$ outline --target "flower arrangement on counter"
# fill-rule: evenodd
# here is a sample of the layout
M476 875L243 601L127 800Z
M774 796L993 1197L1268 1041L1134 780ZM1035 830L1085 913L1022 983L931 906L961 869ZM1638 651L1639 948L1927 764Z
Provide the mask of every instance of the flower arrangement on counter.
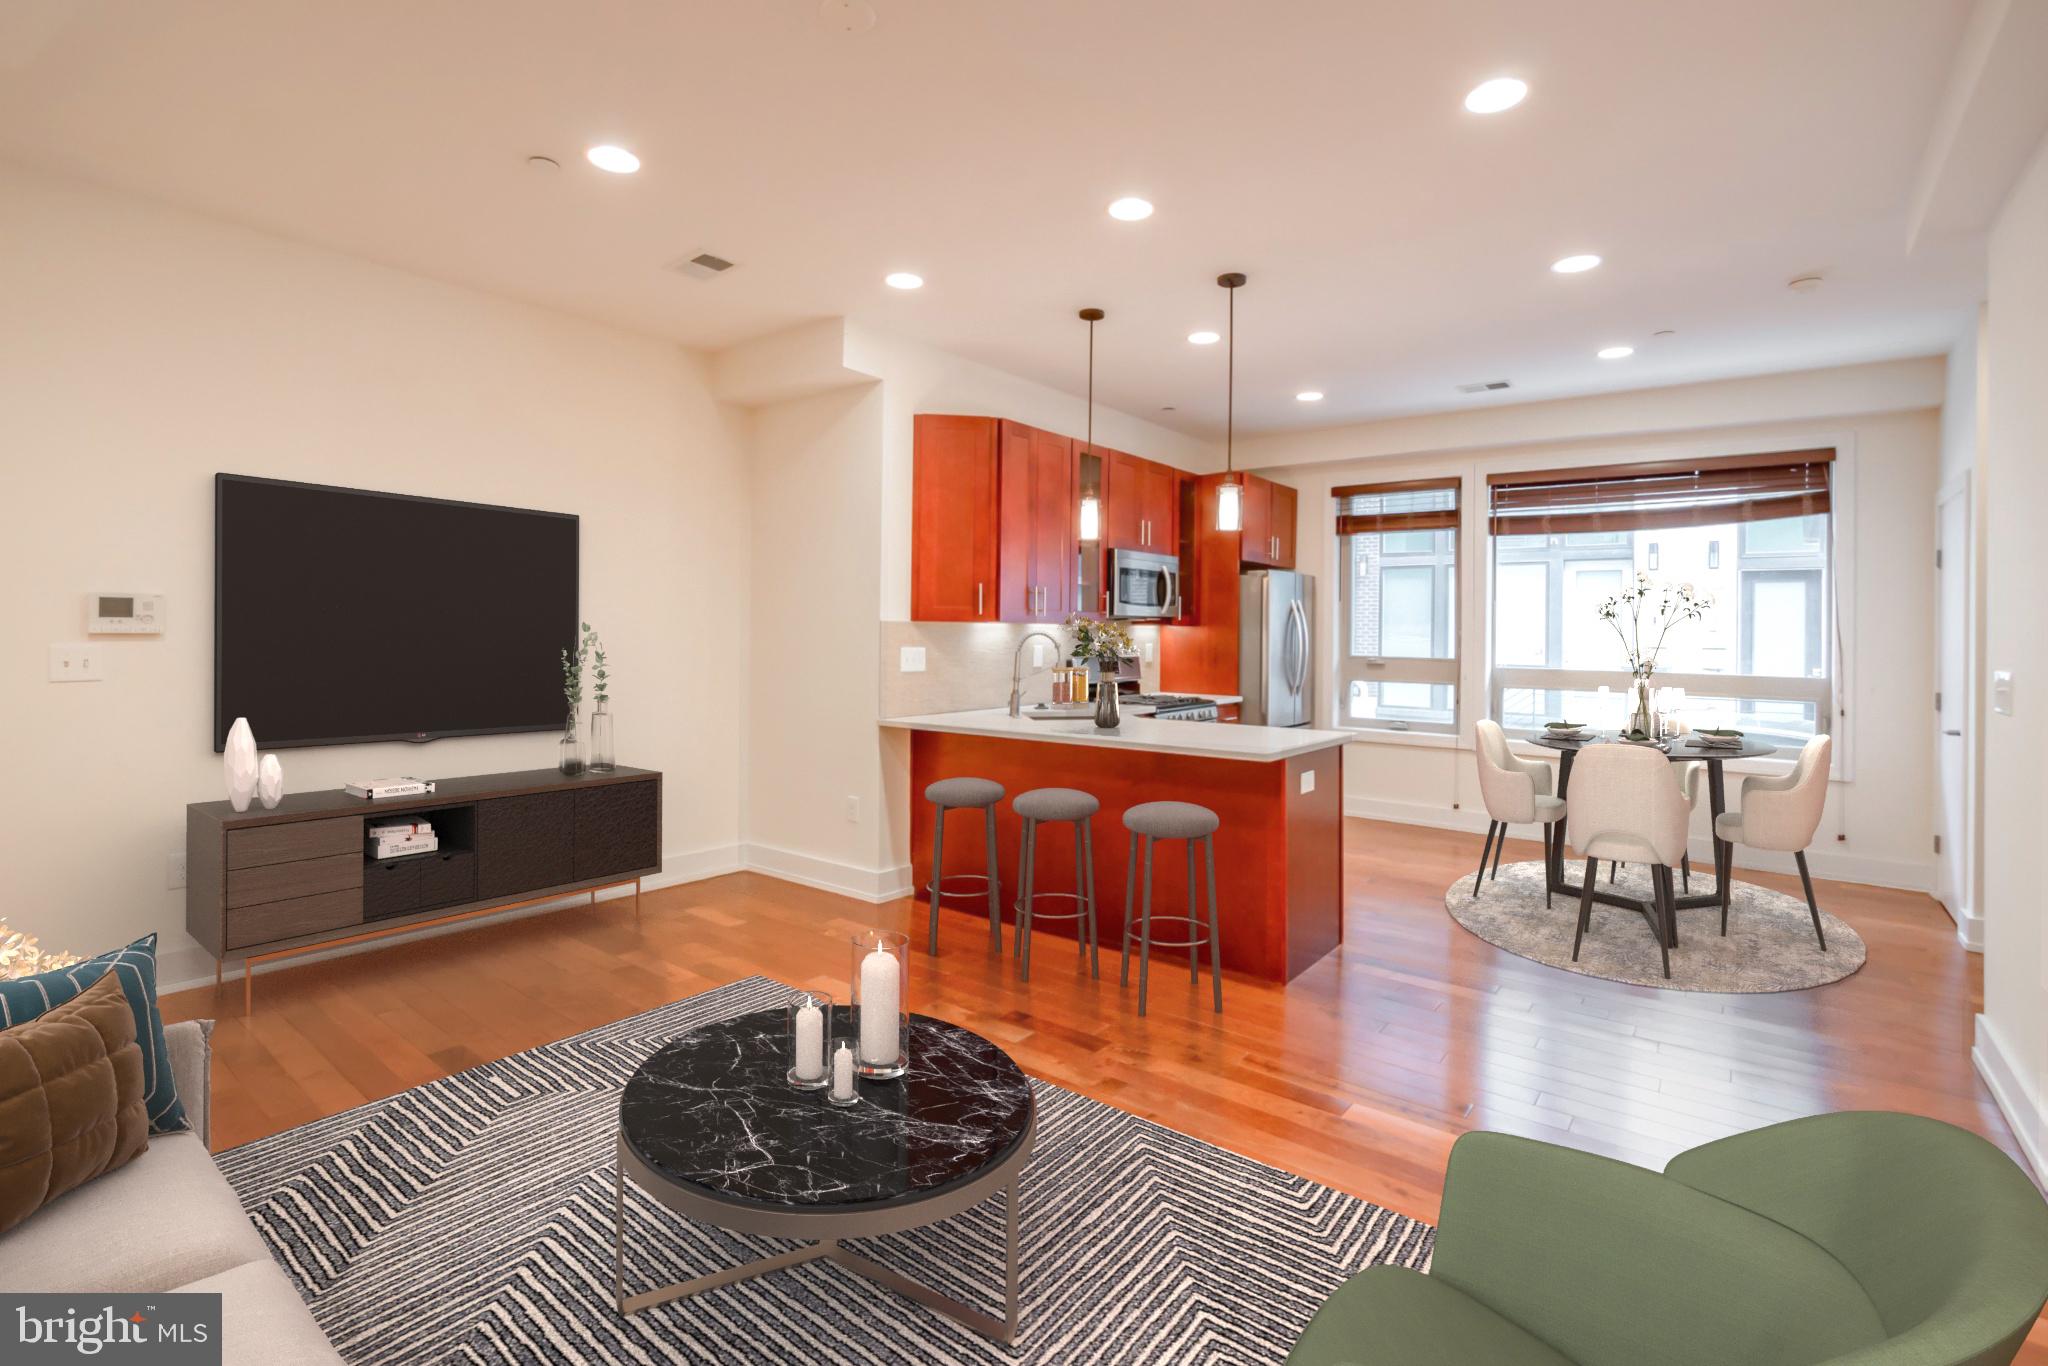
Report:
M4 919L0 919L0 980L11 980L74 965L84 960L78 955L66 952L42 950L34 936L11 928Z
M1077 613L1065 620L1064 629L1074 638L1069 657L1114 667L1120 659L1134 653L1134 644L1128 627L1121 621L1096 619Z

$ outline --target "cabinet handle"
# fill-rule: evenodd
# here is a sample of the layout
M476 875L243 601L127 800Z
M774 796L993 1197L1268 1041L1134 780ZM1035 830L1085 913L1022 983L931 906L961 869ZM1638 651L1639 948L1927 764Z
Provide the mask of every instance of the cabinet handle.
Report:
M976 584L976 608L975 615L978 617L984 614L984 585L981 581Z

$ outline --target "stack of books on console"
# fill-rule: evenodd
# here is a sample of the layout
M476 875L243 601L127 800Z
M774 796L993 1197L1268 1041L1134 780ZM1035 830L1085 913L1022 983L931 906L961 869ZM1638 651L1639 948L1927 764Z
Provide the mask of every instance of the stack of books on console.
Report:
M343 790L350 795L370 799L383 799L431 794L436 790L435 782L409 777L367 779L343 784Z
M366 829L366 851L372 859L380 860L432 852L438 850L438 837L427 820L393 819L371 823Z

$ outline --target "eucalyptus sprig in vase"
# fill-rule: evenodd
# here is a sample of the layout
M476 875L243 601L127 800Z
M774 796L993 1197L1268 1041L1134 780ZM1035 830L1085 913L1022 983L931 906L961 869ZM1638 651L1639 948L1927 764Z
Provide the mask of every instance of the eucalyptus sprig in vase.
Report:
M609 710L609 672L606 652L601 640L586 622L584 640L592 659L594 709L589 719L589 771L596 773L610 773L616 768L613 731L613 717Z
M574 777L584 773L585 763L581 737L579 731L579 716L583 695L583 675L589 638L587 634L579 638L574 649L564 648L561 656L563 672L566 716L560 743L559 770L564 776ZM589 628L586 622L581 629L588 634Z
M1651 705L1653 678L1664 642L1673 625L1701 620L1714 604L1713 595L1696 591L1692 583L1655 583L1647 573L1639 572L1632 583L1600 604L1596 613L1614 629L1622 643L1632 676L1631 717L1625 732L1630 738L1657 739L1657 724Z
M1121 722L1115 676L1121 659L1133 651L1133 643L1128 627L1120 621L1096 619L1077 613L1064 622L1065 628L1073 637L1072 658L1092 664L1097 674L1095 725L1101 729L1116 729Z

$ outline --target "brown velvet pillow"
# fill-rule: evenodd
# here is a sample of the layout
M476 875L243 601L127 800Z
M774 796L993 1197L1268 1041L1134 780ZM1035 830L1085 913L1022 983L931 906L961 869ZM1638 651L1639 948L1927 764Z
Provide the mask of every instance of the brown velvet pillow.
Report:
M132 1160L148 1146L142 1054L136 1038L134 1016L117 974L110 972L77 997L28 1022L0 1032L0 1234L19 1223L48 1202Z

